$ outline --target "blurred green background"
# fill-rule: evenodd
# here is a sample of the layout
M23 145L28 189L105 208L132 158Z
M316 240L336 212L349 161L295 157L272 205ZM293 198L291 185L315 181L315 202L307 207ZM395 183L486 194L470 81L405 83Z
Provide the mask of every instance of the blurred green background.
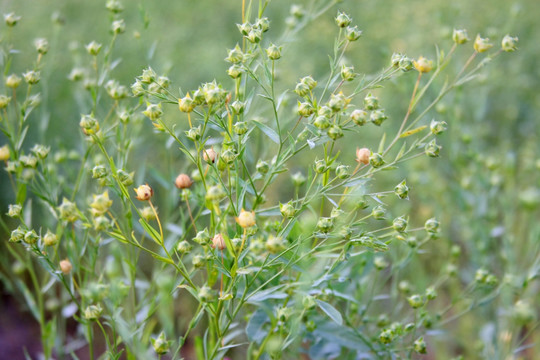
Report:
M514 54L503 54L484 70L478 80L451 94L430 116L448 122L450 131L442 137L443 152L439 161L417 160L400 170L401 178L397 176L380 185L384 189L406 177L412 190L411 201L401 206L411 209L413 220L435 215L442 220L446 240L461 245L467 255L463 263L464 277L474 277L474 270L482 265L497 271L500 276L531 271L539 247L538 203L523 207L538 194L540 184L540 120L540 46L539 1L475 0L432 1L352 0L343 2L306 27L299 42L291 38L284 46L283 58L278 67L279 89L293 89L299 77L312 74L315 79L322 79L328 71L328 58L336 32L333 18L338 9L348 12L364 35L346 54L346 61L360 73L372 74L387 66L392 52L401 52L415 58L422 55L435 59L437 45L449 51L452 28L466 28L473 39L479 33L490 38L498 48L500 39L507 33L519 37L519 50ZM225 56L240 39L235 23L241 22L241 1L175 0L123 0L126 31L119 39L112 58L121 59L112 76L128 87L147 65L170 78L173 89L191 90L212 79L227 83ZM107 40L111 18L102 1L4 0L0 2L0 13L14 12L22 17L13 34L13 41L18 51L11 72L22 73L28 69L35 53L33 39L47 37L51 47L42 74L43 102L32 120L39 125L32 129L27 144L41 142L58 149L81 149L79 124L80 114L88 112L90 107L75 84L66 79L73 67L89 65L84 46L92 40ZM401 119L406 108L415 75L405 74L409 81L393 81L377 92L391 119ZM460 338L459 332L477 339L484 323L497 314L497 307L485 309L457 324L450 342L458 348L469 348L467 336ZM272 27L266 38L278 42L292 2L282 0L273 0L267 8ZM163 145L160 137L151 136L137 144L135 159L142 164L153 160ZM13 200L6 173L0 173L0 208L3 212ZM436 271L446 256L442 251L409 271ZM367 136L359 140L349 136L350 149L366 145L376 146L380 133L368 129ZM455 55L460 60L451 63L457 70L473 49L469 43ZM154 164L172 176L177 170ZM492 232L499 227L505 228L501 239ZM503 307L513 303L512 297L500 300ZM532 294L533 303L539 304L538 294ZM393 121L388 127L398 127L399 121ZM395 208L395 215L406 209ZM298 1L306 7L311 2ZM182 160L179 151L175 159ZM419 277L420 283L429 281Z

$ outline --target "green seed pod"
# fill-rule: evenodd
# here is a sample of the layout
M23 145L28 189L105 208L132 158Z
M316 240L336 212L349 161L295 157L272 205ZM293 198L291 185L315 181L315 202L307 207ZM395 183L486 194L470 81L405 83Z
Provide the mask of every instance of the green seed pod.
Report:
M344 94L340 92L339 94L332 94L329 103L328 101L328 105L332 110L333 112L337 112L341 111L345 109L349 102L349 101L345 96Z
M350 177L351 176L349 168L349 166L343 165L339 165L336 169L335 171L336 175L339 179L346 179Z
M22 210L22 206L17 204L10 204L8 207L8 216L15 218L21 216Z
M361 126L365 125L367 121L368 113L364 110L360 109L356 109L351 113L350 117L351 119L356 125Z
M426 344L423 338L424 337L421 337L414 341L414 351L420 354L425 354L427 353L427 349Z
M229 50L227 58L225 60L231 63L235 64L240 63L244 61L244 54L238 44L236 44L235 48L230 50Z
M332 125L332 126L328 128L327 133L330 138L335 141L340 138L344 136L344 135L343 131L341 127L337 125Z
M443 121L438 121L432 120L430 124L430 129L433 134L438 135L446 131L447 127L447 123Z
M427 144L426 143L425 149L425 153L430 157L438 157L441 148L442 147L437 144L435 139L434 139Z
M302 82L298 82L296 86L294 91L298 96L305 97L309 95L310 93L310 89L307 84L306 84Z
M262 32L266 32L269 30L270 22L268 18L266 17L261 18L257 19L254 25L255 27L259 28Z
M424 300L422 296L418 294L415 294L407 298L408 301L410 306L414 309L416 309L422 307L424 304Z
M392 342L394 340L395 336L395 334L390 329L386 329L381 332L379 336L379 341L384 344L388 344Z
M377 220L382 220L384 219L386 214L386 210L381 206L383 205L379 205L374 208L373 207L372 214L373 218Z
M206 260L204 256L200 255L195 255L192 259L192 265L196 268L201 268L205 266L206 262Z
M264 175L268 173L270 167L269 166L268 162L264 161L265 160L259 159L256 165L256 169L260 174Z
M46 246L53 246L57 244L58 243L58 239L57 235L53 233L49 230L47 230L47 232L43 238L43 244Z
M197 127L193 127L186 131L185 132L186 137L193 141L197 141L200 140L202 131L200 125Z
M346 37L348 41L352 42L357 40L361 37L362 33L362 31L357 28L359 27L356 26L352 27L348 26L346 30Z
M210 302L214 300L216 296L215 292L211 288L206 285L204 285L199 291L198 295L201 300L205 302Z
M364 105L365 109L370 110L375 110L379 108L379 99L370 93L368 93L366 97L364 99Z
M377 317L376 325L381 328L387 326L390 322L388 315L383 313L384 314L380 314L378 318Z
M432 300L436 298L437 297L437 293L434 287L428 287L426 290L425 297L426 295L427 300Z
M354 71L354 67L348 67L344 65L342 65L341 72L341 77L343 81L353 81L357 74Z
M25 80L28 84L33 85L37 84L40 80L40 73L39 71L35 71L31 70L23 74L23 76Z
M181 254L183 255L189 253L192 249L193 247L188 241L184 240L177 245L177 251Z
M298 103L297 112L300 116L307 117L308 117L313 114L315 110L311 104L307 102L303 102L303 103L299 101Z
M393 54L391 58L391 63L394 68L398 68L400 66L400 62L404 57L404 55L400 53L393 53Z
M370 156L369 161L371 165L375 168L378 168L384 165L385 163L385 162L381 154L377 153L372 153Z
M322 217L318 220L317 225L317 227L319 231L323 233L327 233L331 231L333 229L334 225L334 223L333 218L329 217Z
M141 213L141 217L147 221L147 222L152 221L156 219L156 215L155 215L153 210L152 207L148 206L146 206L140 211Z
M387 260L382 256L377 256L376 258L375 256L373 263L376 269L378 270L382 270L389 266L389 264Z
M352 20L350 16L342 12L338 12L338 15L336 16L335 21L338 26L338 27L343 28L348 27Z
M119 182L125 186L129 186L133 184L133 180L134 172L128 173L122 169L118 169L116 174Z
M171 341L167 341L164 332L161 332L157 339L151 338L151 342L155 352L159 355L163 355L167 353L168 353L169 349L170 349Z
M370 116L370 121L377 126L380 126L388 117L385 115L384 110L385 109L379 109L373 111Z
M319 129L322 130L327 129L331 124L328 118L324 116L318 116L315 120L313 124Z
M199 244L204 246L209 244L211 240L208 229L206 227L204 230L197 232L197 234L195 238L193 238L193 241Z
M308 87L310 91L314 90L317 85L317 81L316 81L310 76L306 76L299 81L304 84Z
M131 85L132 94L137 97L141 96L145 94L145 90L143 84L140 80L137 79L136 82ZM72 81L77 81L78 79L78 75L74 74L73 76L71 75L70 74L70 79L74 80ZM82 74L81 77L82 79Z
M408 224L408 223L407 219L403 216L401 216L399 217L394 219L393 222L393 228L398 232L403 232L405 231Z
M262 32L260 29L252 27L248 34L244 36L246 39L252 43L255 44L260 42L262 38ZM281 57L280 50L275 45L271 44L271 45L267 50L267 55L268 55L270 59L275 60L279 59ZM277 55L277 58L273 58L272 56L276 57L274 56Z
M317 173L321 174L327 171L328 170L328 166L326 166L326 162L323 160L316 160L315 163L314 168Z
M228 165L232 164L238 155L233 149L228 149L224 151L219 158L220 159L221 159Z
M408 195L409 189L407 185L406 184L406 180L404 180L396 186L394 190L394 193L401 199L408 199Z
M464 29L454 29L453 32L452 37L453 41L457 44L463 44L469 41L470 40L468 36L467 31Z
M111 226L111 221L106 217L102 215L98 216L93 219L93 225L95 230L98 231L104 231L108 230Z
M243 113L245 109L245 103L237 100L231 104L232 111L233 109L234 114L238 115Z
M329 119L332 118L333 114L333 113L332 109L328 106L324 105L326 106L321 106L318 110L317 115L319 116L323 116Z
M340 229L339 234L343 239L348 240L352 237L353 232L351 228L347 226L344 227Z
M266 50L267 55L269 59L273 60L277 60L281 58L281 52L282 48L281 46L279 47L273 44L271 44Z
M233 128L234 132L238 135L242 135L246 133L248 131L248 127L246 122L238 122L234 124Z
M32 245L36 243L39 239L40 238L34 230L30 230L32 231L27 231L24 236L24 239L23 239L26 244Z
M113 21L111 25L111 31L115 34L120 34L125 32L125 26L126 28L125 21L122 19L114 21Z
M161 118L163 112L161 108L161 103L159 104L151 104L149 103L145 111L143 111L143 114L149 118L150 120L155 121Z
M100 316L103 310L99 304L97 305L91 305L87 307L84 311L84 318L87 320L93 321L97 320Z
M59 214L59 218L62 220L69 222L75 222L78 218L79 220L79 213L76 204L70 201L66 198L64 197L62 202L60 206L58 208Z
M434 218L429 218L425 223L424 227L427 232L432 233L436 233L439 231L440 223Z
M96 134L99 130L99 124L97 120L90 115L82 115L81 119L79 124L85 134L85 135L89 135Z
M506 35L502 40L501 44L503 51L508 52L514 52L517 48L518 37L513 37L509 35Z
M236 79L240 77L244 71L243 67L237 64L234 64L228 68L227 73L232 79Z
M284 204L279 203L280 211L281 213L284 218L290 218L294 216L296 212L296 210L292 202L293 201L290 201Z
M4 109L8 106L10 101L11 101L11 97L6 96L4 95L0 95L0 109Z
M22 80L18 75L14 74L10 74L10 75L6 77L5 83L7 87L14 89L16 89L20 84Z
M25 230L19 226L19 227L11 232L11 236L10 237L9 242L21 242L25 237L27 230Z
M413 69L414 67L413 61L409 58L405 56L401 58L399 62L399 67L403 72L407 72Z

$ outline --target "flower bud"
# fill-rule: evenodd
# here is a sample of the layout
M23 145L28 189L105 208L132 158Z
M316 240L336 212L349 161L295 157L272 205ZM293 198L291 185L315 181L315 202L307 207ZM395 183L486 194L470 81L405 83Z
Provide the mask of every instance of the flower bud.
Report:
M38 158L43 160L44 159L47 157L49 152L50 152L50 148L43 145L37 144L33 146L31 150Z
M24 239L23 239L26 244L31 245L35 244L39 239L39 237L35 231L33 230L29 231L27 231L24 235Z
M399 67L399 64L402 58L403 59L405 57L403 54L399 53L393 53L391 58L391 62L392 66L396 68Z
M9 97L5 95L0 95L0 109L4 109L8 106L10 101L11 101L11 97Z
M263 175L268 173L269 169L269 165L266 161L262 160L258 160L256 167L257 172L258 172Z
M350 177L351 176L349 168L349 166L343 165L339 165L336 169L335 171L336 175L339 179L346 179Z
M314 297L310 295L307 295L303 297L302 302L304 309L314 309L317 304Z
M105 191L105 192L99 195L93 195L93 201L90 205L92 214L93 216L97 216L105 214L109 209L112 205L112 200L110 200L108 195L108 191Z
M120 34L125 32L125 26L126 28L125 21L122 19L114 21L113 21L111 25L111 29L114 34Z
M297 172L291 176L293 183L296 187L299 187L306 183L306 178L301 172Z
M119 182L125 186L129 186L133 184L133 180L134 172L128 173L122 169L118 169L116 174Z
M206 263L206 259L204 256L200 255L195 255L192 259L192 265L196 268L200 268L204 267Z
M425 149L425 153L430 157L438 157L440 152L441 146L440 146L437 144L435 139L434 139L427 144L426 143Z
M218 153L212 148L208 149L203 150L203 158L205 162L210 163L215 163L215 162L218 157Z
M333 110L331 111L337 112L345 109L348 104L350 100L346 98L344 94L341 92L338 94L332 94L329 103L328 101L328 106Z
M252 27L248 34L244 37L253 44L261 42L262 37L262 32L260 29ZM278 60L280 56L281 58L280 49L276 47L272 44L268 50L267 48L267 53L269 57L273 60ZM275 58L271 57L270 52L269 54L269 49L273 47L273 46L277 49L272 49L272 52L276 50L278 51L277 56L279 57Z
M404 72L405 72L412 70L414 68L413 61L409 58L405 56L404 56L400 59L399 64L399 68Z
M424 227L427 232L432 233L436 233L439 231L440 223L434 218L429 218L425 223Z
M348 67L344 65L343 65L341 69L341 76L343 81L351 81L356 77L356 73L354 71L354 67Z
M20 16L16 16L15 13L4 14L4 20L7 26L10 27L14 27L18 22L21 18Z
M118 13L122 12L124 8L123 7L119 0L107 0L106 5L106 9L112 12L113 13Z
M406 184L406 181L404 180L396 186L394 190L395 194L401 199L408 199L408 195L409 189Z
M509 35L506 35L502 40L501 44L502 48L505 52L514 52L517 48L518 37L513 37Z
M413 348L414 346L414 351L420 354L426 354L427 352L426 344L423 338L424 337L421 337L414 341Z
M141 185L133 190L136 192L136 199L142 201L146 201L150 200L153 195L153 189L147 184L143 184L145 185Z
M97 320L100 316L103 310L99 304L97 305L91 305L87 307L84 311L84 317L86 320L90 320L92 321Z
M348 41L352 42L357 40L361 37L362 33L357 27L357 26L352 27L348 26L346 30L346 37Z
M79 124L83 131L85 135L89 135L96 134L99 130L100 126L98 121L90 115L82 115L81 119Z
M418 72L422 73L426 73L430 72L433 68L433 61L429 60L422 56L421 55L418 59L413 61L414 66Z
M157 339L151 338L151 342L155 352L159 355L163 355L169 352L171 342L166 339L164 332L161 332Z
M351 22L352 21L349 15L346 14L342 12L338 12L338 14L335 20L338 27L343 28L347 27Z
M438 135L444 132L447 128L447 123L443 121L440 121L432 120L430 124L430 129L433 134Z
M145 90L141 81L137 79L136 82L131 85L132 94L137 97L140 96L144 95L145 91ZM71 80L76 81L77 78L74 75L72 78L70 73L70 79L73 79Z
M185 97L178 99L179 109L179 110L183 112L188 113L192 112L195 108L195 104L188 93Z
M93 56L97 56L99 53L102 47L102 44L97 43L96 41L93 41L86 45L86 49L89 54Z
M357 148L356 153L356 161L365 165L366 165L370 162L370 158L371 152L368 148Z
M19 226L18 228L12 231L10 237L9 242L16 242L14 243L20 242L23 240L27 231L22 228Z
M31 168L33 169L37 167L37 163L38 161L37 157L36 157L32 155L24 155L20 157L20 164L27 168Z
M337 125L333 125L328 128L327 133L330 138L335 141L336 140L344 136L344 135L343 131L341 127Z
M399 217L394 219L393 222L392 227L398 232L403 232L405 231L408 224L408 223L407 219L403 216L401 216Z
M15 218L20 216L22 212L22 206L17 204L10 204L8 207L8 216Z
M374 207L371 214L375 220L382 220L384 219L386 214L386 210L381 205Z
M255 212L253 211L249 212L242 209L240 213L236 218L236 222L243 228L246 228L254 226L256 222L255 221Z
M434 287L428 287L426 290L426 297L428 300L432 300L436 298L437 297L437 293Z
M177 245L177 251L181 254L185 254L189 253L192 249L193 247L188 241L184 240Z
M57 244L58 243L58 239L56 234L51 232L50 230L47 230L47 232L43 238L43 244L46 246L53 246Z
M329 119L334 115L333 111L330 107L325 105L326 106L322 106L318 109L317 114L319 116L323 116Z
M366 123L368 114L365 110L359 109L357 109L353 111L350 116L351 120L357 125L362 126Z
M221 233L217 233L213 238L211 247L217 249L221 251L225 249L226 248L226 244L224 239Z
M7 87L15 89L16 88L19 86L22 80L20 77L15 74L10 74L10 75L6 77L5 83Z
M381 154L377 153L372 153L369 158L369 161L371 165L375 168L378 168L384 165L385 163L385 162Z
M259 28L262 32L266 32L269 30L270 22L268 18L266 17L261 18L257 19L254 25L255 27Z
M60 269L64 275L66 275L70 273L72 269L72 265L70 261L67 259L63 259L65 260L61 260L59 264L60 265Z
M380 126L388 117L385 115L384 110L384 109L373 110L370 116L370 121L377 126Z
M94 167L92 171L92 178L96 179L100 179L106 177L108 173L106 168L102 165L98 165Z
M364 99L364 105L365 109L370 110L375 110L379 108L379 99L370 93L368 93L366 97Z
M314 126L321 130L327 129L331 124L328 118L324 116L318 116L313 123Z
M283 251L285 247L283 238L280 236L275 237L277 236L270 235L267 240L265 246L268 251L273 254L279 253L279 252Z
M222 159L225 163L225 164L229 165L235 160L238 155L233 149L227 149L221 154L220 159L221 161Z
M45 55L48 52L49 48L49 44L47 40L43 38L39 38L34 41L34 45L39 54Z
M193 240L194 241L199 244L202 245L208 245L211 239L207 228L206 228L203 230L198 232Z
M389 266L389 264L387 260L382 256L377 256L376 258L375 256L373 263L376 269L378 270L382 270L387 267Z
M424 300L422 296L418 294L415 294L407 298L408 301L410 306L414 309L416 309L424 305Z
M286 218L290 218L294 216L296 212L296 210L292 202L293 201L290 201L284 204L279 204L280 211L283 217Z
M233 109L234 114L238 115L243 113L245 109L245 103L241 101L237 100L231 104L232 111Z
M241 34L245 36L246 35L251 31L252 27L252 25L248 22L246 22L242 24L237 24L237 27Z
M305 97L310 94L310 89L308 85L302 82L298 82L296 86L294 91L298 96Z
M298 108L297 112L300 116L307 117L308 117L313 114L315 110L311 104L307 102L298 102Z
M229 50L227 58L225 60L231 63L236 64L240 63L244 61L244 55L241 49L238 44L237 44L234 49Z
M62 202L60 206L58 208L59 214L59 218L62 220L70 222L75 222L79 217L79 212L77 208L76 204L70 201L66 198L64 197Z
M234 64L227 70L227 74L233 79L236 79L240 77L244 70L243 69L240 65L236 64Z
M180 174L179 174L175 180L175 186L179 189L183 189L190 188L193 183L192 179L186 174L182 174L184 173Z
M488 50L493 47L493 43L490 43L488 38L483 38L478 34L475 40L474 44L474 48L478 53L482 53L487 51Z
M216 202L220 200L224 197L226 196L226 194L222 187L219 185L214 185L209 188L206 194L205 199L212 202Z
M469 41L470 40L468 36L467 31L464 29L454 29L453 32L452 38L455 43L458 44L463 44Z
M209 287L206 285L204 285L199 291L198 295L200 299L204 302L209 302L215 299L215 294L213 290Z
M328 170L328 166L326 164L325 160L316 160L315 163L314 168L317 173L321 174L327 171Z
M159 104L151 104L149 103L145 111L143 111L143 114L153 121L157 120L162 116L163 112L161 108L161 103Z
M40 73L39 71L35 71L31 70L23 74L23 76L26 82L31 85L37 84L40 80Z
M190 140L195 141L199 140L201 137L201 126L197 126L199 127L193 127L186 131L185 132L186 135Z
M392 342L394 340L395 336L394 332L393 331L389 329L386 329L382 331L379 336L379 341L384 344L388 344Z
M328 233L333 229L334 225L334 221L332 217L322 217L318 220L317 225L317 227L320 232L324 233Z
M317 85L317 81L316 81L310 76L306 76L300 80L300 84L301 83L305 85L310 89L308 90L314 90Z
M233 128L234 132L238 135L244 135L248 130L247 124L244 122L238 122L234 124Z
M142 218L148 222L156 219L156 216L151 206L145 206L140 210L141 216Z

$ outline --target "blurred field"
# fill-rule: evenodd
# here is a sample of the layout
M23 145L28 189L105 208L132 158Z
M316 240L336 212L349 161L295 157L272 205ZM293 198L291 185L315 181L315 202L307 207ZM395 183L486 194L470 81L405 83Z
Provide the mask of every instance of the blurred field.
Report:
M462 246L465 256L462 261L463 278L471 280L477 267L488 267L502 277L510 274L518 277L539 270L540 229L538 203L524 206L540 187L540 46L539 1L473 0L434 1L350 0L342 3L306 28L301 41L284 44L284 59L278 70L278 89L294 88L299 73L321 79L327 72L328 57L335 32L334 18L337 8L347 11L363 31L363 37L346 55L346 63L354 65L357 72L371 74L388 65L392 52L402 52L412 57L424 55L434 59L437 47L449 50L453 28L466 28L471 39L478 33L491 38L498 48L501 38L508 33L519 37L519 51L514 54L503 54L484 70L479 80L452 94L431 116L447 122L450 130L442 139L443 151L439 161L414 161L388 182L393 185L406 176L415 196L402 208L412 209L414 218L439 217L444 228L444 241ZM172 1L124 0L126 33L120 36L113 58L119 60L112 76L128 87L147 65L170 78L173 86L185 92L211 80L227 81L226 49L233 48L239 36L235 23L240 23L240 1L178 0ZM22 16L13 40L19 52L10 72L21 73L34 55L33 40L37 37L48 38L51 46L42 75L42 84L48 88L33 121L37 124L30 132L28 143L41 142L57 149L81 149L79 116L89 108L80 92L67 78L72 68L86 64L84 45L93 40L107 38L110 19L102 1L64 0L1 0L0 13L14 12ZM460 352L468 359L481 358L476 351L477 342L493 341L497 317L512 307L515 294L511 292L446 326L448 338L438 337L437 352L429 359L448 359ZM136 143L132 163L140 169L161 174L163 178L173 178L182 165L182 154L178 152L164 155L163 140L146 129L148 136ZM415 75L405 74L411 81L390 82L384 89L377 90L396 129L407 105ZM443 243L431 249L433 253L403 275L413 278L421 288L429 283L428 274L438 272L448 255ZM272 25L269 37L279 39L289 9L290 1L272 0L267 11ZM0 174L0 208L3 212L13 200L7 175L3 170ZM536 283L528 292L538 317L540 298ZM526 359L535 359L540 350L537 342L533 348L520 354ZM368 145L349 136L346 150ZM470 54L471 46L466 50L460 49L459 58L464 59ZM29 338L21 338L16 347L29 346ZM0 320L0 334L5 333L7 324ZM280 198L279 188L275 187L271 197ZM524 328L537 333L532 337L540 342L538 330ZM53 24L51 17L58 19L60 24ZM9 235L1 232L3 240Z

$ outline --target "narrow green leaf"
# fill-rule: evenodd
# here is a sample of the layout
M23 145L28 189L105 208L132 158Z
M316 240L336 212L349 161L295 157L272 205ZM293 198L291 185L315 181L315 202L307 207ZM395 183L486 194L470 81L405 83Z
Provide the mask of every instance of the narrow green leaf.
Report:
M316 301L321 310L325 313L335 322L339 325L342 325L343 321L342 317L339 311L333 307L333 306L326 302L316 299Z
M253 123L264 133L275 143L278 144L280 143L280 138L276 131L264 124L256 120L253 120Z
M384 152L384 148L386 139L386 133L384 133L381 139L379 144L378 151L379 153L383 153Z
M400 135L400 138L404 138L412 135L422 131L428 127L426 125L418 127L418 128L407 131Z

